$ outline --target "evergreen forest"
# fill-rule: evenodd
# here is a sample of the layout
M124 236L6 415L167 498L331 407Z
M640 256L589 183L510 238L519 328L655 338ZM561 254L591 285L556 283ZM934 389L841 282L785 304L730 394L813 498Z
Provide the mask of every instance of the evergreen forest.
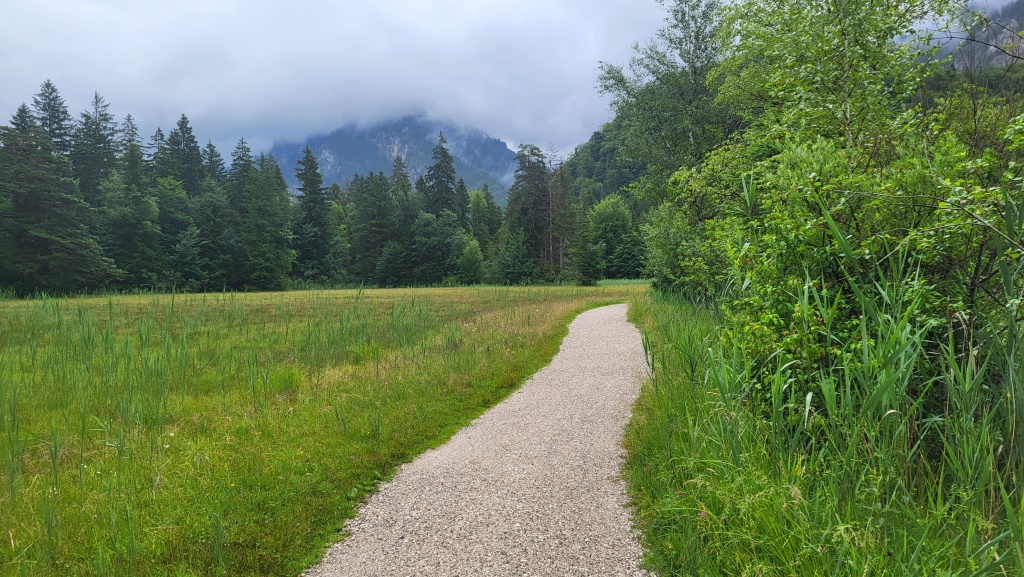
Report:
M487 186L471 191L458 176L443 133L439 135L427 173L412 182L402 157L396 157L390 173L355 174L344 183L324 183L316 158L308 146L294 167L281 167L272 155L256 155L241 138L227 160L211 141L201 146L185 114L166 135L160 128L145 142L130 114L119 121L109 111L110 105L97 92L88 108L74 119L54 83L46 80L30 104L21 105L0 132L0 289L16 295L141 291L274 291L295 288L372 285L384 287L571 282L590 284L601 278L639 278L642 273L642 247L634 212L614 193L597 203L593 197L574 195L565 179L557 177L556 162L534 145L521 145L507 207L499 206ZM293 171L299 186L292 192L286 183L285 171Z

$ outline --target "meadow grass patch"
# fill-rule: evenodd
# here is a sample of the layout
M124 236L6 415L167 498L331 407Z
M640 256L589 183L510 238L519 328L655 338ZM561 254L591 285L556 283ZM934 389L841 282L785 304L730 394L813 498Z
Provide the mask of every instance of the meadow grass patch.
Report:
M0 528L0 575L293 575L315 562L362 498L401 463L438 444L509 393L555 354L570 319L586 308L625 300L643 287L554 287L369 290L248 294L153 295L0 301Z

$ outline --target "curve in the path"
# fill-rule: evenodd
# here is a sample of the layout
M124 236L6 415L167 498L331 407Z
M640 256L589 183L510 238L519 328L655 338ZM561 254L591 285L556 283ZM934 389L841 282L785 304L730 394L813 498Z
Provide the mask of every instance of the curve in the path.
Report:
M474 421L443 446L427 452L405 466L362 506L359 517L346 526L351 535L330 548L323 562L306 572L307 577L348 576L584 576L646 576L638 567L641 551L632 531L624 485L619 476L622 459L621 437L646 368L640 333L627 321L625 304L587 311L574 320L557 356L510 397Z

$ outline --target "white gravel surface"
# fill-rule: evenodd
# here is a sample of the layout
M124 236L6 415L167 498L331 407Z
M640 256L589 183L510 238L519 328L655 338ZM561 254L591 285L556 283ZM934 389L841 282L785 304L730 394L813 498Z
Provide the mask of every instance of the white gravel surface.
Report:
M647 576L637 567L642 552L632 531L624 484L619 477L622 460L621 437L646 368L640 333L626 320L627 305L616 305L585 312L572 323L558 355L511 396L459 432L445 445L427 452L405 466L361 507L359 516L347 525L350 536L330 548L323 562L304 573L309 577L346 576Z

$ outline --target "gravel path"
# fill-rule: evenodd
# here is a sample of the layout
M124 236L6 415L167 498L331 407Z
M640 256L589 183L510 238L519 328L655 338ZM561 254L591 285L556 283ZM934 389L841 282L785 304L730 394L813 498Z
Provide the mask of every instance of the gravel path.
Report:
M616 305L585 312L572 323L558 355L511 396L455 435L447 444L427 452L405 466L360 508L360 516L346 526L352 535L331 547L322 563L304 573L309 577L346 576L372 577L379 576L640 576L648 574L636 568L642 552L633 534L622 481L618 477L622 459L621 436L646 367L640 334L626 319L627 305Z

